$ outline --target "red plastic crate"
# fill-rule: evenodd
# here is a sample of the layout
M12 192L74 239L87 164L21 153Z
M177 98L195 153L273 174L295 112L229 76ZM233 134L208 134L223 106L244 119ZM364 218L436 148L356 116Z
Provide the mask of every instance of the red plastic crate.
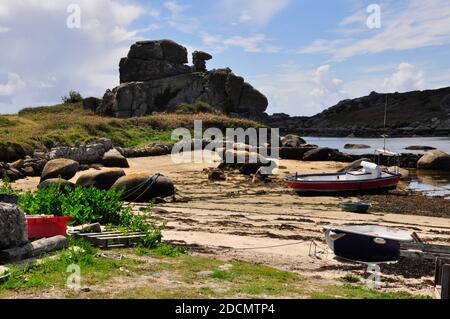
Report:
M67 223L73 218L69 217L37 217L27 216L28 238L31 239L45 238L52 237L60 235L67 236Z

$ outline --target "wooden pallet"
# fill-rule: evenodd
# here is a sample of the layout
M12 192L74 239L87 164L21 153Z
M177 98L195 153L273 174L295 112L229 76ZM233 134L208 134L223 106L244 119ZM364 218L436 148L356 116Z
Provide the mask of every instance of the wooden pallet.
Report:
M146 236L146 233L142 232L137 232L125 233L115 230L99 233L73 233L74 236L87 240L91 245L105 249L120 248L133 246L137 244L140 240Z

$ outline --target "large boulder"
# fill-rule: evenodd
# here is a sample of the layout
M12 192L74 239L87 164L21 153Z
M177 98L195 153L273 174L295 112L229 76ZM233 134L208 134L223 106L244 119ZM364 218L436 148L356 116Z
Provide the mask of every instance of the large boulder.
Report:
M51 178L43 181L37 186L38 189L42 189L50 187L55 185L65 188L63 187L67 187L71 189L73 189L77 186L75 184L71 182L61 178Z
M24 149L22 145L15 143L11 143L7 142L9 143L0 143L0 162L13 162L19 159L21 159L25 158L26 154L26 150Z
M302 146L303 145L307 144L307 142L299 136L291 134L286 136L281 139L281 145L282 147L291 148L298 148Z
M306 161L340 161L347 162L351 161L351 157L346 154L342 153L335 149L329 148L317 148L312 150L311 150L304 154L303 160Z
M145 81L149 81L191 72L191 68L184 64L188 62L186 48L170 40L161 40L157 41L144 41L138 42L132 46L129 52L128 57L124 58L120 61L120 82L123 83Z
M128 58L132 59L145 60L165 60L169 62L180 64L184 64L188 62L187 49L173 41L164 39L165 40L147 41L140 41L131 46L128 56Z
M56 159L48 161L45 166L42 173L40 183L48 179L55 178L60 178L68 180L74 177L80 166L78 162L68 159Z
M113 168L109 169L104 169L104 170L88 172L80 176L76 182L77 186L88 187L94 187L100 189L107 190L111 188L119 178L125 176L124 170L119 168Z
M118 179L112 188L123 191L123 199L132 202L148 202L156 198L163 198L171 196L175 194L175 188L173 183L165 177L159 174L152 176L146 173L132 173Z
M28 241L27 225L24 213L15 205L3 203L0 203L0 250L8 249L25 245Z
M450 154L437 150L433 150L428 152L418 161L417 165L418 169L431 170L446 171L450 171Z
M106 167L127 168L129 168L129 164L127 160L119 151L115 149L112 149L105 153L102 159L102 164Z

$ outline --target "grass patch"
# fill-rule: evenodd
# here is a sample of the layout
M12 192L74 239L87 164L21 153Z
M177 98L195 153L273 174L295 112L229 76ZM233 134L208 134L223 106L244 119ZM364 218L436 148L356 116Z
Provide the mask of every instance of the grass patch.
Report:
M125 259L119 261L96 257L97 250L93 248L85 241L72 239L68 248L55 255L46 257L32 264L16 265L10 266L10 276L2 283L0 283L0 294L4 295L11 291L24 290L36 290L52 288L65 288L67 283L67 278L71 274L67 272L67 267L72 264L76 264L80 266L82 279L82 286L90 285L105 281L115 276L120 276L120 267L132 267L137 265L137 261Z
M264 127L259 123L244 119L234 118L218 113L211 113L207 106L197 105L190 107L184 107L176 113L161 113L137 118L121 119L97 116L92 111L83 109L81 102L44 107L22 109L17 116L0 116L0 136L2 136L2 142L8 142L17 143L27 150L39 149L44 150L52 147L56 142L61 144L72 145L78 142L84 143L101 138L110 138L115 146L126 147L136 147L151 146L159 142L171 142L171 132L175 129L181 127L193 130L194 120L202 120L204 129L215 127L224 130L229 127L256 128ZM203 113L191 113L198 110Z
M361 278L359 276L352 274L348 274L341 278L342 281L349 283L357 283L361 282Z
M142 247L138 247L135 253L139 256L165 257L178 257L186 254L187 252L184 248L180 247L176 247L165 243L159 243L154 249L150 249Z
M425 296L420 295L416 296L404 291L392 292L385 292L377 290L369 289L356 285L349 284L345 284L341 286L331 286L325 287L319 292L314 292L309 296L314 299L431 299L431 297Z

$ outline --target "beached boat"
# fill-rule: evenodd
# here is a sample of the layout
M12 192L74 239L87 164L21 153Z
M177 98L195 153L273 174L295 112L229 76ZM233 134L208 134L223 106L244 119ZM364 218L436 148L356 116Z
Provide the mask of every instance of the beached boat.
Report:
M288 187L294 189L300 193L333 193L356 192L363 192L384 191L392 189L396 189L398 183L402 175L399 174L384 172L381 167L373 163L365 162L361 162L362 169L358 170L339 173L325 174L296 175L287 177L284 182Z
M341 208L345 211L350 212L364 214L368 212L372 205L370 203L364 202L359 202L345 201L340 204Z
M411 234L406 231L379 226L373 225L358 225L356 226L348 226L332 227L325 230L325 235L327 243L330 248L338 258L356 262L372 264L397 262L400 257L400 242L411 242L414 240Z

